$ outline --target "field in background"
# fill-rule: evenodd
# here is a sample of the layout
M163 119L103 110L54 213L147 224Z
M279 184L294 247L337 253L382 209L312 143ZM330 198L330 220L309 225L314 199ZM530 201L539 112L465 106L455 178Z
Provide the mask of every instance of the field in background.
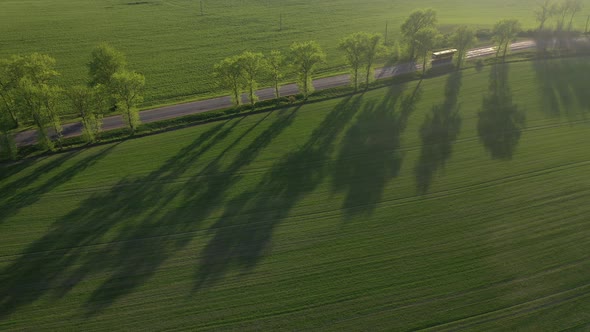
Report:
M339 39L352 32L363 31L383 33L388 20L390 41L398 37L399 27L410 12L416 9L431 7L438 11L442 29L447 30L456 25L467 24L488 29L501 18L519 18L526 28L535 27L532 10L537 0L449 0L444 2L431 0L410 1L390 0L324 0L320 1L270 0L203 0L205 16L200 16L200 0L32 0L28 1L0 1L0 57L35 52L48 53L56 58L62 75L60 82L64 87L86 80L86 63L92 48L101 42L106 41L127 54L131 68L143 73L147 79L145 106L193 98L202 98L220 93L213 84L212 65L225 57L247 50L267 52L272 49L286 49L292 42L313 39L318 41L328 53L328 61L323 71L331 71L344 65L343 58L336 48ZM577 27L581 29L585 21L585 12L578 15ZM278 31L280 14L283 18L283 31ZM584 0L586 7L590 7L590 1Z
M310 329L331 330L450 328L542 330L589 327L590 287L586 274L590 267L590 209L589 98L585 76L590 68L590 59L583 58L487 67L481 72L472 70L342 98L83 150L0 168L0 329L56 330L67 326L86 331L104 329L221 328L247 330Z

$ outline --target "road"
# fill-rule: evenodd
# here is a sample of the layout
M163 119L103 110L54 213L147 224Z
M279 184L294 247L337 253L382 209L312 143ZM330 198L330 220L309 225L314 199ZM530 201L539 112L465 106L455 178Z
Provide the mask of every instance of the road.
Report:
M143 123L147 123L199 113L227 108L233 105L229 97L221 97L217 98L181 104L172 105L144 111L140 112L140 118ZM388 78L413 72L421 69L421 65L416 65L409 63L388 67L380 68L376 69L375 74L377 79ZM344 86L349 84L349 75L338 75L314 80L313 84L316 90L323 90L335 87ZM36 130L29 130L17 134L15 138L17 144L21 146L34 144L36 141ZM120 115L103 118L103 130L107 131L110 130L120 128L125 126ZM483 47L470 50L466 55L467 59L487 56L495 54L495 47ZM65 137L80 136L82 131L82 126L80 122L63 125L63 133ZM530 49L535 47L535 41L524 41L511 44L512 51L519 50ZM283 96L293 95L299 93L296 84L288 84L281 87L280 91ZM260 100L268 100L274 98L274 89L270 88L266 88L258 91L256 93Z

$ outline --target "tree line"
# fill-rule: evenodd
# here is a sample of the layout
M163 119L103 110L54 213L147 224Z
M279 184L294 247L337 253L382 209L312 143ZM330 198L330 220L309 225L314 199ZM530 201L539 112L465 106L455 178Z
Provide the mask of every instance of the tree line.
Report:
M319 65L325 63L326 54L316 41L294 42L287 51L273 50L267 55L250 51L246 51L241 54L225 58L214 66L214 74L220 88L231 92L232 100L236 106L242 105L242 93L247 93L249 103L254 107L257 100L255 92L260 82L265 81L272 84L276 98L280 98L280 86L289 74L296 74L299 91L305 99L313 90L312 77ZM415 62L422 59L422 73L424 74L433 51L445 47L453 47L457 49L456 58L456 67L461 68L469 50L477 43L476 30L467 26L460 26L452 34L442 35L437 26L437 14L433 9L413 11L401 26L401 39L397 45L405 55L397 58ZM345 61L350 71L350 83L356 92L362 86L367 87L374 79L374 68L379 57L391 56L392 50L384 45L383 36L377 33L357 32L343 38L339 41L338 48L344 55ZM493 28L493 40L497 46L496 57L507 55L510 45L521 31L520 23L516 20L501 20Z
M87 65L88 71L87 85L78 85L65 89L55 83L55 79L59 74L56 68L56 60L48 55L35 53L25 56L15 56L5 59L0 59L0 149L6 151L12 159L16 156L17 150L13 135L15 131L25 124L32 124L37 128L39 144L44 148L50 150L61 148L63 136L61 117L67 110L79 116L83 127L83 135L87 142L96 142L102 130L102 119L105 114L118 109L132 134L140 123L137 107L142 100L142 92L145 85L144 75L127 70L125 56L107 44L101 44L92 51L90 60Z
M87 84L64 89L55 84L55 77L59 75L55 68L55 59L47 55L37 54L0 59L0 150L8 151L9 155L16 156L16 145L12 134L24 123L31 123L37 128L40 144L50 151L62 145L62 134L61 115L66 108L80 116L86 142L95 142L100 137L103 115L118 110L133 135L140 123L137 106L141 103L145 80L143 75L126 69L127 63L124 55L107 44L101 44L92 51L90 60L87 64L88 72ZM242 95L245 91L250 104L253 108L259 98L255 94L260 82L270 82L276 98L280 99L280 88L288 74L296 74L299 91L305 99L314 91L313 76L320 65L326 63L326 54L316 41L294 42L287 51L273 50L268 54L246 51L241 54L225 58L214 66L214 75L220 88L230 91L233 103L238 106L242 104ZM437 13L431 9L413 11L400 27L401 39L395 43L398 55L396 60L421 61L423 75L435 49L452 47L457 49L455 59L457 68L461 68L466 58L468 50L477 43L476 30L467 26L460 26L453 33L444 35L438 29ZM340 39L338 46L350 71L350 83L356 92L361 87L367 88L374 79L375 65L380 57L390 57L394 51L384 45L383 36L377 33L357 32ZM544 0L534 12L539 32L549 31L550 21L556 31L571 31L574 18L582 9L581 0L563 0L559 2ZM495 23L492 32L492 39L496 47L496 57L506 58L511 44L522 30L520 23L514 19L505 19Z

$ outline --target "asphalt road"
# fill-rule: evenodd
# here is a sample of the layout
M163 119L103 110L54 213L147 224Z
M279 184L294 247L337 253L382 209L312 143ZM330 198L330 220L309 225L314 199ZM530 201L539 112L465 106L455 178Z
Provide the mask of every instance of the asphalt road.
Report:
M143 123L148 123L193 114L222 109L231 107L232 103L229 96L205 100L168 106L153 109L140 112L140 118ZM379 68L374 72L377 79L387 78L409 73L414 71L421 70L421 65L417 65L409 63L390 67ZM349 75L338 75L314 80L313 84L316 90L323 90L349 84ZM30 145L36 142L36 130L30 130L16 134L15 139L19 146ZM108 117L103 119L103 130L107 131L125 126L120 115ZM65 137L80 136L83 128L80 122L63 125L63 133ZM470 50L467 54L466 58L473 58L487 56L495 54L495 47L483 47ZM511 47L512 51L534 48L536 43L533 41L525 41L512 44ZM260 100L274 99L274 88L267 88L257 91L256 93ZM280 91L283 96L298 94L298 89L296 84L288 84L281 87Z

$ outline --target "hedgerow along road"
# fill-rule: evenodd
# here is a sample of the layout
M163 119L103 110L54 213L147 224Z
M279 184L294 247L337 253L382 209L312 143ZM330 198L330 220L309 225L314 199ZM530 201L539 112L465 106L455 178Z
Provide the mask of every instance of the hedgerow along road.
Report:
M232 107L231 98L227 96L204 100L161 107L140 112L140 118L143 123L148 123L200 113ZM407 63L394 66L379 68L375 70L375 78L380 79L389 78L413 72L422 69L421 65L417 65L412 63ZM324 90L349 84L349 75L338 75L314 80L313 84L316 90ZM16 134L15 138L16 142L19 146L23 146L35 144L37 134L36 130L28 130ZM120 115L103 118L103 130L107 131L124 127L125 125ZM466 56L469 59L493 55L496 51L495 47L490 46L471 49ZM63 125L63 131L64 137L69 137L80 136L82 133L82 125L79 121ZM511 44L511 50L516 51L534 48L536 45L534 41L528 40ZM274 98L274 88L266 88L257 91L256 94L260 100L268 100ZM298 89L296 84L287 84L281 87L280 92L282 96L294 95L298 93Z

